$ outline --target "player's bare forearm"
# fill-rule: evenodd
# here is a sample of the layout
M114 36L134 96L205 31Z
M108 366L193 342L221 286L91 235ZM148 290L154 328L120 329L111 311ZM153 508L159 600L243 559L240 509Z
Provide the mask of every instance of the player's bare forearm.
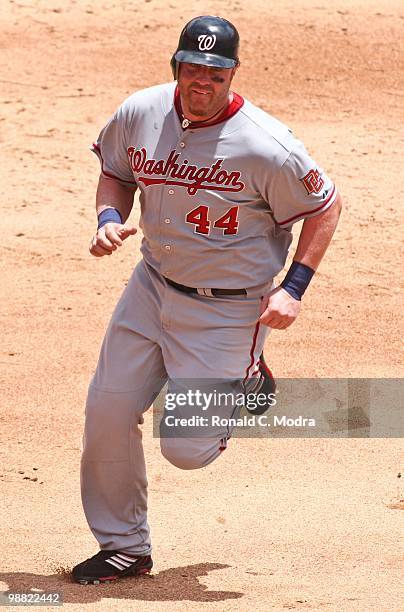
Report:
M124 240L130 236L135 234L137 230L133 225L126 223L132 209L135 190L133 187L127 187L115 180L111 179L107 179L101 175L99 180L96 197L96 211L98 216L103 211L109 208L114 208L118 210L122 219L122 223L114 222L108 222L99 229L91 240L89 250L92 255L97 257L101 257L105 255L111 255L118 247L122 246Z
M96 197L96 211L98 216L104 208L113 207L118 209L121 215L123 222L125 222L129 216L133 206L135 188L129 186L125 186L113 179L108 179L100 175Z
M317 270L320 263L330 243L338 223L342 207L342 200L338 193L335 201L332 206L323 213L314 217L305 219L302 228L299 238L294 260L309 266L313 270Z
M328 247L337 226L342 206L341 198L338 194L336 200L328 210L315 217L305 219L299 238L294 260L307 266L313 270L316 270ZM274 329L286 329L292 324L299 314L301 307L300 299L295 299L287 290L280 286L262 299L260 322Z

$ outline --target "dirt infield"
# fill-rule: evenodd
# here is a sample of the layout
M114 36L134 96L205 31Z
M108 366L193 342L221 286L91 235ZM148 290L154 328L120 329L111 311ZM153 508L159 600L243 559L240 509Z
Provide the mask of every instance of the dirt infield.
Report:
M150 512L155 564L154 578L131 579L112 586L84 587L70 583L65 570L98 550L81 510L79 468L85 394L109 315L139 255L140 236L132 237L113 258L91 259L87 248L95 226L94 195L100 168L88 148L109 116L130 91L171 79L169 61L183 23L200 12L223 15L235 23L241 33L241 66L233 88L289 125L337 183L345 205L337 234L304 300L302 315L287 332L272 332L266 347L267 359L277 377L403 377L401 342L403 336L401 278L402 168L403 132L402 128L404 12L399 0L305 0L204 2L188 1L2 0L0 8L0 116L2 233L0 271L2 280L1 341L0 590L62 590L67 610L266 610L303 609L347 611L402 610L399 529L404 492L398 474L402 468L401 441L377 439L232 440L229 449L210 467L194 472L180 472L161 458L158 440L152 437L150 413L143 427L150 491Z

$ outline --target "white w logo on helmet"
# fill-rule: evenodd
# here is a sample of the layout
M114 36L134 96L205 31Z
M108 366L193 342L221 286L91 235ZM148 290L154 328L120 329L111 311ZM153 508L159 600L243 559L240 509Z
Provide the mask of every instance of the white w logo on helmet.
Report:
M198 35L199 49L201 51L207 51L211 50L214 46L216 42L216 35L209 35L203 34L199 36Z

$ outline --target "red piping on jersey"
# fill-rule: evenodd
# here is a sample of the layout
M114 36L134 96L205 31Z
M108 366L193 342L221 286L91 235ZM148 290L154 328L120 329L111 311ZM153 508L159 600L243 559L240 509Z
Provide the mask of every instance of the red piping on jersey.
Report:
M255 328L252 345L250 351L250 363L246 370L246 375L243 382L244 384L248 378L250 369L254 364L254 353L256 345L257 339L258 334L260 326L260 322L258 321Z
M128 181L120 178L104 170L104 161L102 156L100 147L95 143L93 143L92 148L92 150L96 153L100 160L101 164L101 170L102 174L108 178L110 178L127 183L131 185L137 185L136 181Z
M193 129L213 126L222 122L230 118L236 114L244 104L244 99L237 93L233 92L233 99L225 108L217 118L211 121L190 122L188 129ZM181 123L185 117L183 113L179 89L177 84L174 94L174 104Z
M334 185L330 195L329 196L319 207L306 213L301 213L290 218L282 222L279 222L279 225L282 225L291 223L291 222L296 220L301 217L303 218L306 214L311 214L317 212L323 208L330 200L333 196L335 192L335 185Z

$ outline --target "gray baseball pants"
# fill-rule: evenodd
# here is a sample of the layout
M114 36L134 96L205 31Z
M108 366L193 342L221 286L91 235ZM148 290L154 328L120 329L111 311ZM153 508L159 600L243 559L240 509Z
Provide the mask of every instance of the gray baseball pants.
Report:
M260 293L252 297L207 297L183 293L169 286L159 274L142 260L136 267L114 311L103 342L96 371L89 387L85 413L85 425L81 466L81 488L83 508L89 525L101 549L125 551L137 555L145 555L151 552L150 534L147 519L147 481L141 428L143 416L167 381L169 386L179 379L212 379L243 380L252 363L257 361L262 351L268 328L257 324L260 305ZM174 465L182 469L192 469L204 467L216 459L225 447L231 432L228 427L208 428L200 437L160 437L162 455ZM235 407L230 405L223 408L223 417L235 416Z

